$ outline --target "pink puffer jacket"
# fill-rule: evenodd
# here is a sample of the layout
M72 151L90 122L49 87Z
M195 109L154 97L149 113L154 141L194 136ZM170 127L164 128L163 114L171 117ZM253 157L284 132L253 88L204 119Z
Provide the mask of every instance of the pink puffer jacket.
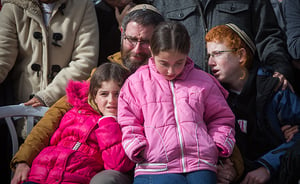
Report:
M118 121L121 126L123 137L122 143L126 153L132 160L138 163L135 169L135 175L146 174L183 173L199 170L207 170L216 171L216 165L218 156L228 157L232 152L235 142L234 136L235 132L234 128L235 120L233 113L227 103L225 98L228 94L226 90L209 74L194 68L194 64L189 58L182 74L172 81L167 80L158 73L152 57L148 65L140 68L132 75L127 79L120 92L119 98Z
M69 101L73 106L73 108L65 114L60 123L59 127L52 136L49 146L43 149L38 156L34 159L29 176L29 181L40 183L75 183L88 184L93 176L104 169L111 169L126 172L132 169L134 165L125 154L121 144L121 131L114 117L103 117L90 106L87 102L87 97L89 85L90 84L70 81L67 90L67 94Z

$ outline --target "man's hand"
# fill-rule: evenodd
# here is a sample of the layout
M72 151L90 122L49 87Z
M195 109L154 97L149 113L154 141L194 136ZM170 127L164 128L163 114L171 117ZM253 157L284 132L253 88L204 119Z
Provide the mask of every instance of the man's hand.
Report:
M121 29L122 21L124 17L128 12L134 5L135 4L131 4L131 3L127 5L126 5L124 9L123 9L121 13L119 11L118 7L115 7L115 16L119 25L119 29L120 27Z
M13 177L11 181L11 184L18 184L26 180L29 172L30 171L30 167L25 163L18 163L16 167L16 169Z
M232 161L228 158L224 160L222 160L222 164L219 164L217 167L217 183L220 184L228 184L233 182L237 175L237 173L234 167L234 165Z
M44 103L40 101L37 97L34 97L28 101L23 104L26 106L33 106L31 107L45 106Z
M292 125L285 125L281 127L281 129L283 133L286 140L286 142L287 142L291 141L295 134L298 133L299 129L298 131L298 125L290 126Z
M270 178L270 174L268 170L265 167L261 167L248 173L244 179L241 183L242 184L263 184L267 182Z
M292 86L289 82L285 77L285 76L278 72L274 72L273 77L275 77L279 78L279 82L277 86L274 90L275 91L279 91L277 90L281 87L279 86L282 86L282 90L284 90L288 87L290 88L293 93L294 91L294 90Z

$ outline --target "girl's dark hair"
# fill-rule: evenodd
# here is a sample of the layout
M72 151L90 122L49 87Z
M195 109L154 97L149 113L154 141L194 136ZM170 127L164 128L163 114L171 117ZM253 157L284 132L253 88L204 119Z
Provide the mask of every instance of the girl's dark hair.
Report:
M190 37L187 30L184 25L178 22L172 21L167 21L159 24L155 29L151 38L150 43L151 50L153 55L157 55L162 51L175 50L173 51L179 52L184 54L188 54L190 49Z
M101 65L96 69L91 78L90 83L89 89L88 100L89 104L96 110L98 110L96 105L94 101L95 98L98 90L101 86L104 81L108 81L112 80L118 83L119 86L121 87L126 79L129 75L129 71L127 70L119 64L110 62Z

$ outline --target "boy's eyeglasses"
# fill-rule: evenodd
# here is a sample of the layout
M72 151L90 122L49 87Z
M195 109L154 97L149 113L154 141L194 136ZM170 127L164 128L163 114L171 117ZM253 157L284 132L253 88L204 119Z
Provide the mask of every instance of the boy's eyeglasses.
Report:
M139 39L134 37L128 36L124 33L123 38L128 41L128 42L131 47L135 47L139 41L141 47L144 48L148 48L150 44L150 41L148 40L139 40Z
M223 53L228 52L234 52L238 50L239 49L235 48L230 50L216 51L211 52L213 53L208 54L208 58L213 57L214 58L219 56Z

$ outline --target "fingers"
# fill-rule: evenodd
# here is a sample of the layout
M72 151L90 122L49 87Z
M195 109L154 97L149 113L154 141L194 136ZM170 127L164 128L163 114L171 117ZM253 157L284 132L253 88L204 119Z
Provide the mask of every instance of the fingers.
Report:
M21 175L21 180L19 181L23 182L27 180L27 177L28 173L26 172L22 172Z
M118 8L119 7L115 7L115 16L119 25L119 29L121 27L122 23L122 21L124 17L132 7L132 6L133 5L129 4L127 5L126 5L124 9L123 9L121 13L120 12Z
M285 79L283 79L283 81L282 88L280 89L285 90L286 89L288 85L288 81Z
M122 12L123 15L127 14L127 13L133 6L131 4L127 4L129 5L126 5Z
M280 87L281 85L283 89L285 87L283 86L284 80L284 76L278 72L274 72L273 77L277 77L279 79L279 83L278 84L274 90L274 91L278 91L278 90Z
M230 176L229 176L224 172L218 170L217 177L218 183L221 184L228 184L233 180L230 180Z
M288 86L290 90L294 93L295 93L295 92L291 84L287 81L288 82Z
M284 90L288 87L293 93L295 92L292 86L288 81L286 78L283 78L282 90Z
M223 165L218 165L217 168L217 177L218 183L231 183L235 178L237 174L236 173L235 169L231 160L229 159L224 159L223 161Z
M11 184L17 184L21 181L20 178L18 178L15 174L11 181Z
M227 165L233 166L235 164L231 161L232 160L228 158L224 160L224 164L229 164Z
M218 178L217 184L230 184L230 180L229 182L226 178Z
M281 127L282 132L285 133L285 131L291 127L291 125L285 125Z
M13 177L11 181L11 184L17 184L23 182L27 180L27 176L30 170L29 166L25 163L19 163L17 167Z
M28 101L24 103L24 105L29 106L36 107L40 106L44 106L44 105L38 98L34 97Z
M289 128L284 131L284 135L287 142L291 141L294 136L298 131L298 126L296 125L294 126L293 126Z
M293 93L294 91L294 90L292 86L289 82L285 77L285 76L278 72L274 72L273 77L277 77L279 79L279 83L278 84L274 90L275 91L277 91L280 87L281 86L283 87L280 89L285 90L288 86Z
M267 182L270 178L270 174L268 170L264 167L261 167L248 173L244 179L241 183L242 184L262 184Z
M115 16L118 17L120 16L120 13L118 7L115 7Z

